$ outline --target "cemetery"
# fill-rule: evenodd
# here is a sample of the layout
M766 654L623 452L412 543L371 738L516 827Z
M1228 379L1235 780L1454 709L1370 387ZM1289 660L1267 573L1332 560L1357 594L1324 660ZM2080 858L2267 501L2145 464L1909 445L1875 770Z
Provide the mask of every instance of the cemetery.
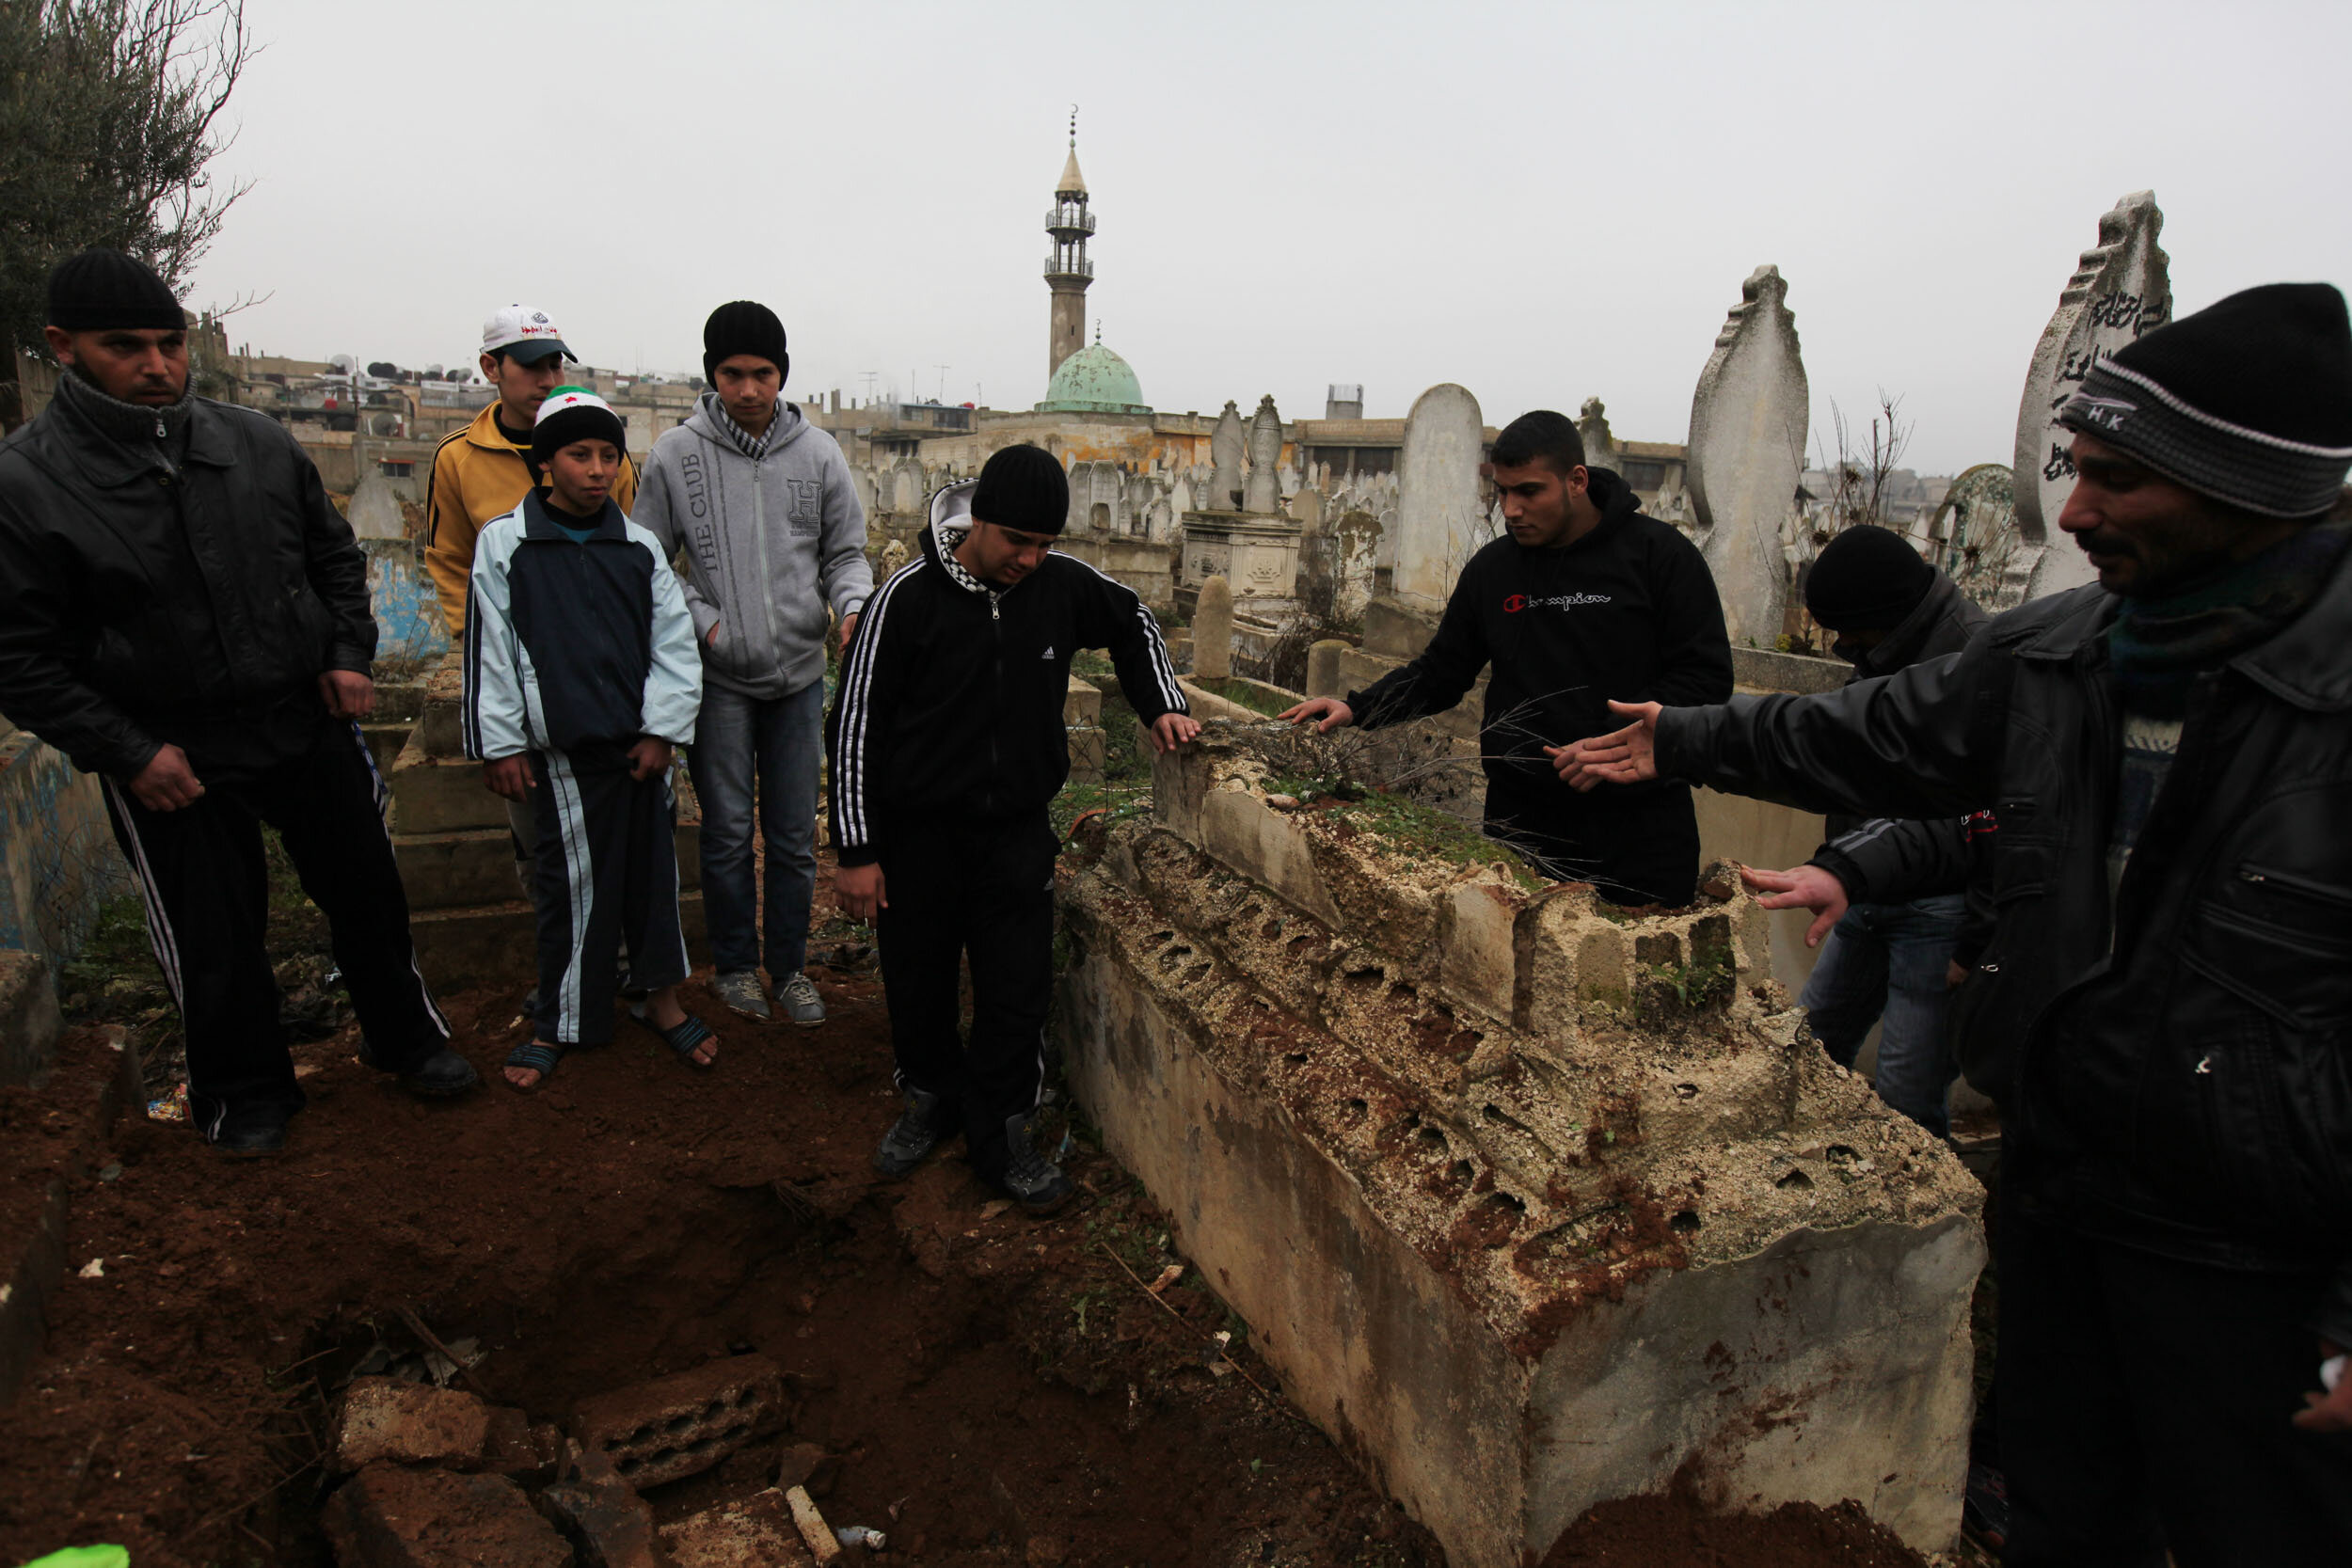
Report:
M168 1006L95 842L96 786L26 735L0 742L0 1503L103 1528L143 1568L220 1563L704 1565L869 1561L1503 1568L1612 1560L1609 1544L1701 1529L1770 1563L1955 1564L1979 1365L1983 1189L1968 1167L1820 1051L1792 999L1810 964L1801 911L1768 914L1739 890L1735 867L1801 863L1821 818L1745 800L1701 798L1702 893L1689 909L1617 909L1478 838L1475 706L1377 735L1315 738L1267 719L1299 698L1357 689L1420 652L1464 562L1497 533L1483 466L1493 410L1448 382L1413 400L1391 471L1337 473L1302 456L1272 398L1228 402L1190 454L1072 458L1065 550L1132 587L1167 626L1203 736L1152 764L1108 675L1073 673L1048 1132L1082 1196L1052 1221L1028 1221L951 1160L891 1184L866 1163L896 1098L872 933L819 898L812 968L834 1021L781 1048L738 1026L721 1072L691 1078L640 1039L571 1065L541 1093L421 1106L359 1067L315 915L289 885L273 918L288 989L315 1014L294 1055L311 1104L282 1160L222 1168L169 1116ZM1829 311L1768 264L1737 284L1692 393L1686 471L1660 509L1700 547L1722 595L1743 691L1825 690L1846 667L1782 650L1818 541L1800 497L1812 407L1791 299ZM417 631L375 744L423 968L468 1053L486 1064L515 1037L532 920L516 895L503 812L459 745L455 685L406 539L371 541L375 599ZM2093 362L2169 316L2161 214L2144 191L2101 216L2026 371L2012 461L1972 467L1915 530L1915 546L1994 610L2084 581L2054 522L2070 473L2050 417ZM935 490L974 465L904 454L854 466L878 574L908 561ZM690 944L701 942L691 788L677 826Z

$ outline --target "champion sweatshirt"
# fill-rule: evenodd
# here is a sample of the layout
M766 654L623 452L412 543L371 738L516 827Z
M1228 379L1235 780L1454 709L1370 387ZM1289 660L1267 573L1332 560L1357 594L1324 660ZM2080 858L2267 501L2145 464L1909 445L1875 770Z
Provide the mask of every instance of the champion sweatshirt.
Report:
M779 402L760 457L748 455L726 430L714 391L705 390L689 420L657 439L645 462L629 519L654 534L673 558L683 548L685 591L709 685L758 699L774 699L801 690L823 674L829 609L843 619L859 612L873 589L864 519L847 464L832 436L809 424L793 404Z
M839 863L850 867L875 863L894 823L961 823L977 828L1042 810L1068 776L1068 741L1063 718L1073 655L1081 648L1107 647L1125 697L1144 724L1187 708L1156 621L1131 589L1070 556L1055 553L1014 587L999 590L971 577L951 554L969 526L969 498L976 482L965 481L936 494L919 556L876 592L858 626L828 723L831 823Z
M1543 749L1624 727L1607 701L1656 701L1674 706L1726 702L1733 689L1731 657L1719 594L1699 549L1672 526L1638 513L1638 498L1613 470L1595 468L1589 494L1603 516L1592 532L1563 548L1528 548L1504 536L1486 545L1464 566L1432 641L1418 657L1344 699L1361 728L1376 728L1442 712L1455 705L1492 663L1480 737L1488 778L1513 773L1536 781L1557 781ZM1669 787L1656 784L1598 792L1586 799L1606 803Z

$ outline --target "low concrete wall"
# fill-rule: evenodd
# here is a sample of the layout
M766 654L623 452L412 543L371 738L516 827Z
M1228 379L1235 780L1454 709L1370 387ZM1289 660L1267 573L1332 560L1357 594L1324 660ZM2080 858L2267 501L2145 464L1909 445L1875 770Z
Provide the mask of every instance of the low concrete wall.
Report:
M16 731L0 739L0 949L20 949L40 955L55 968L77 954L105 901L132 890L128 870L112 837L99 780L75 769L59 752L27 732Z

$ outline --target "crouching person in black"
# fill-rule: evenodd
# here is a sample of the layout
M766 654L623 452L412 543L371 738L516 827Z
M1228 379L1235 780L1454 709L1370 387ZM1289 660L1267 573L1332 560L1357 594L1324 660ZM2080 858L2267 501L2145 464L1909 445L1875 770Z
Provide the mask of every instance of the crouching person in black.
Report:
M223 1154L263 1155L283 1148L288 1119L304 1105L279 1018L279 997L265 946L268 891L261 823L276 827L305 889L330 922L334 952L364 1033L363 1057L422 1096L461 1094L477 1083L416 968L405 898L381 814L385 789L356 721L373 707L371 664L376 641L363 555L301 448L270 418L196 397L189 386L185 319L166 284L142 263L117 251L90 250L62 262L50 281L48 343L64 369L55 403L0 448L0 710L103 780L113 830L141 890L157 962L183 1015L193 1125Z
M887 1176L905 1175L961 1125L977 1172L1034 1213L1052 1212L1073 1191L1067 1178L1030 1145L1026 1124L1041 1097L1051 972L1055 838L1046 809L1069 772L1064 707L1073 653L1106 646L1126 697L1162 752L1198 735L1154 619L1131 590L1072 558L1051 553L1068 511L1067 481L1057 458L1025 444L994 453L977 478L934 495L920 556L876 591L857 629L828 724L832 831L838 859L836 892L844 913L877 922L904 1113L881 1141L875 1164ZM969 954L975 1008L968 1045L959 1039L959 959Z

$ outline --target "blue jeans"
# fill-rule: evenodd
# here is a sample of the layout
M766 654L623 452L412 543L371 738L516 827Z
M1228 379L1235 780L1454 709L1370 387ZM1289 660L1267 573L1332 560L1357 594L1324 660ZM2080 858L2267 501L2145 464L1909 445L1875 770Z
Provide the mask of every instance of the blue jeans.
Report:
M702 807L701 868L707 928L716 968L722 974L758 969L762 948L753 841L755 808L765 848L765 968L776 982L803 970L816 874L815 826L822 741L824 683L822 678L782 699L755 699L707 683L689 756L691 774Z
M1816 1037L1838 1065L1851 1067L1873 1023L1883 1022L1875 1085L1881 1100L1941 1138L1948 1133L1947 1091L1957 1072L1947 1025L1949 992L1946 978L1964 909L1963 896L1949 894L1901 904L1853 905L1832 931L1801 997Z

